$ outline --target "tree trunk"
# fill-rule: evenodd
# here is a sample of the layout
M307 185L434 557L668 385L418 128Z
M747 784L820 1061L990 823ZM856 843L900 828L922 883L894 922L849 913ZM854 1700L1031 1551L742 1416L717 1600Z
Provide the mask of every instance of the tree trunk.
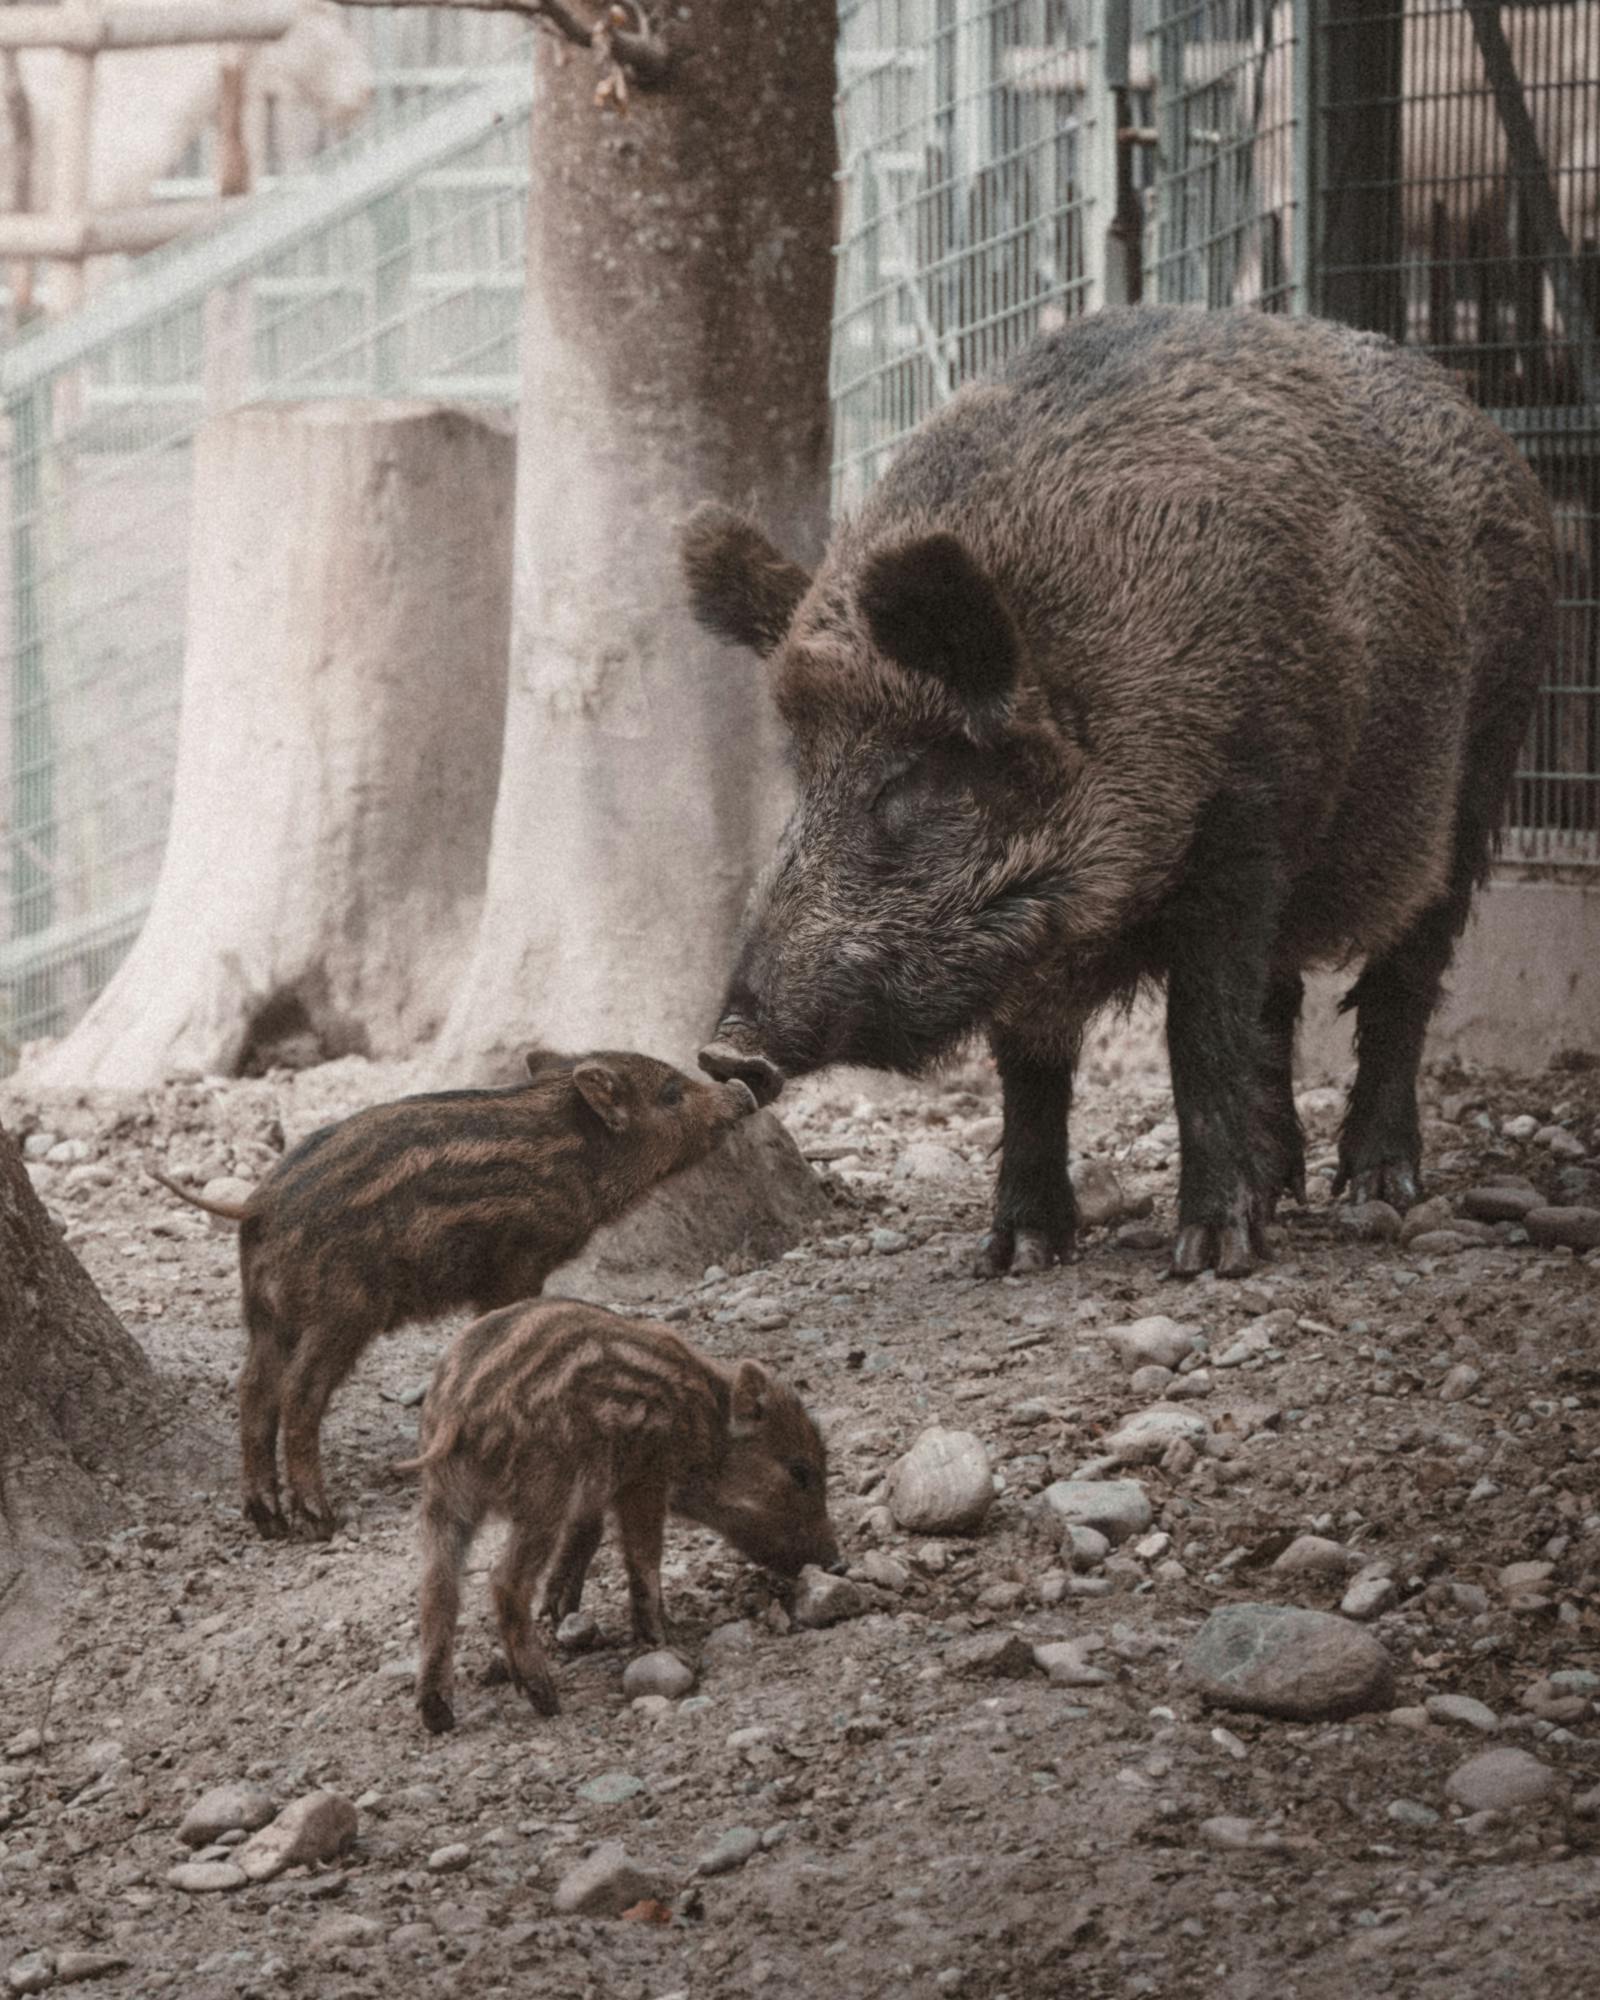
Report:
M504 759L478 943L439 1046L454 1068L496 1069L533 1034L556 1046L634 1045L681 1057L712 1023L744 894L770 847L786 802L776 723L758 666L698 632L686 612L675 525L701 498L747 507L803 561L818 552L826 525L835 6L790 0L699 0L671 11L682 43L662 88L632 91L626 118L596 110L594 69L544 37L533 131L511 665Z
M134 949L77 1029L29 1067L29 1081L145 1088L176 1068L229 1073L347 1053L402 1055L436 1032L468 949L481 898L504 711L514 441L480 420L430 406L330 405L245 410L206 425L197 444L185 676L172 825L154 904Z
M157 1389L147 1363L64 1244L35 1193L12 1140L0 1131L0 1378L5 1385L0 1397L0 1659L40 1649L48 1633L51 1606L74 1565L75 1543L104 1525L108 1510L105 1489L95 1475L148 1459L157 1424Z

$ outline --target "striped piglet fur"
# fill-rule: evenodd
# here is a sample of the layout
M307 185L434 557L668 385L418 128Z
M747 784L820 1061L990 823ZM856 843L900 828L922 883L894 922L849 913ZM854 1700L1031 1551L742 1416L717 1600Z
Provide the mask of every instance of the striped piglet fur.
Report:
M419 1713L430 1732L452 1728L453 1653L463 1564L478 1527L492 1514L510 1520L510 1537L491 1575L491 1594L512 1680L542 1714L558 1713L559 1697L534 1624L541 1617L558 1622L579 1608L586 1576L609 1514L620 1537L636 1639L658 1646L665 1638L660 1575L665 1520L669 1512L711 1528L751 1560L790 1576L808 1564L834 1566L840 1557L826 1504L826 1455L818 1430L795 1393L752 1359L723 1367L657 1323L629 1320L577 1301L551 1300L491 1313L463 1330L445 1355L424 1405L421 1456L401 1468L422 1472Z
M371 1107L305 1138L238 1207L203 1201L158 1174L164 1185L200 1207L238 1222L247 1354L239 1389L244 1510L262 1533L272 1536L296 1520L317 1536L332 1530L320 1459L320 1426L329 1400L374 1336L466 1306L479 1313L538 1295L551 1272L579 1253L595 1229L624 1213L663 1180L705 1158L756 1104L746 1086L703 1083L654 1058L624 1051L569 1057L539 1050L527 1057L529 1080L515 1088L449 1090ZM287 1506L280 1504L276 1452L281 1425Z

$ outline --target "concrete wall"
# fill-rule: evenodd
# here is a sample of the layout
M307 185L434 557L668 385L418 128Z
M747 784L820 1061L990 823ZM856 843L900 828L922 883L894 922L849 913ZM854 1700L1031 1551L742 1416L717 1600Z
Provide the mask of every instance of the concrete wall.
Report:
M1600 1051L1600 870L1592 880L1545 881L1498 876L1479 897L1447 982L1447 993L1428 1040L1426 1059L1434 1062L1446 1057L1518 1071L1539 1070L1565 1049ZM1308 1082L1341 1079L1352 1064L1352 1017L1336 1015L1337 1002L1353 976L1321 975L1309 982L1300 1046L1300 1071Z

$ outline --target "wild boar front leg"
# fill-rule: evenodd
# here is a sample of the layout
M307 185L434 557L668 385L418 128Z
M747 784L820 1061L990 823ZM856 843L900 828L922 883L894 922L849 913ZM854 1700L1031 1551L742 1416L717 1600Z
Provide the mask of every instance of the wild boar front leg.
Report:
M665 1644L666 1634L660 1574L667 1506L665 1489L656 1483L632 1486L616 1497L615 1509L627 1576L634 1634L638 1642L658 1646Z
M567 1529L563 1542L556 1552L549 1575L541 1591L537 1614L546 1617L555 1627L579 1610L588 1571L603 1535L604 1512L597 1508L579 1514Z
M329 1400L353 1367L364 1342L331 1332L323 1326L304 1327L284 1375L281 1407L286 1498L289 1517L302 1523L314 1538L331 1537L335 1524L324 1486L320 1453L320 1429Z
M1252 837L1249 816L1218 810L1191 852L1190 878L1165 924L1168 964L1167 1039L1180 1142L1179 1228L1170 1265L1173 1276L1193 1277L1210 1266L1221 1276L1245 1275L1266 1252L1264 1231L1269 1184L1277 1182L1282 1166L1261 1130L1262 1079L1278 1067L1265 1032L1271 948L1278 904L1270 861Z
M1024 1053L1015 1041L997 1032L991 1039L1002 1083L1003 1131L992 1228L981 1247L975 1275L992 1277L1041 1271L1074 1255L1076 1222L1075 1203L1067 1165L1067 1123L1073 1080L1072 1063L1041 1061Z
M258 1302L246 1299L247 1352L238 1387L243 1505L246 1516L262 1536L272 1538L285 1532L286 1526L280 1501L276 1459L282 1385L286 1361L285 1340L276 1316Z

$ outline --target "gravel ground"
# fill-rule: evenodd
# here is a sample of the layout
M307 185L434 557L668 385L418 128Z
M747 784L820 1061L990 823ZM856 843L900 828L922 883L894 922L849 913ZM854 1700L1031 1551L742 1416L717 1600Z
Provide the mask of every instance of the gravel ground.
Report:
M0 1094L0 1111L76 1250L172 1390L174 1433L195 1439L190 1490L127 1494L129 1524L93 1549L55 1652L0 1671L0 1970L18 1993L94 1980L106 1994L601 1996L1131 1996L1600 1995L1600 1419L1600 1251L1536 1245L1483 1191L1522 1179L1554 1206L1600 1209L1600 1069L1579 1060L1540 1078L1440 1072L1424 1088L1432 1228L1402 1245L1386 1212L1345 1224L1327 1202L1338 1094L1306 1091L1314 1205L1281 1217L1274 1260L1249 1281L1166 1282L1177 1146L1163 1075L1102 1058L1087 1077L1074 1138L1117 1212L1068 1270L987 1284L968 1276L1000 1121L987 1068L868 1096L828 1079L784 1101L785 1120L832 1190L833 1214L803 1245L764 1269L719 1271L654 1307L718 1357L756 1353L799 1384L830 1438L833 1513L852 1565L849 1589L780 1588L699 1530L671 1531L665 1587L692 1693L628 1700L626 1597L610 1550L595 1566L593 1644L560 1660L564 1715L547 1722L489 1676L485 1537L470 1566L455 1734L431 1740L413 1710L416 1566L405 1456L443 1332L417 1329L373 1346L330 1412L326 1463L345 1525L330 1544L257 1542L237 1510L230 1400L240 1352L232 1232L180 1207L142 1176L147 1158L187 1181L260 1173L281 1147L329 1116L404 1090L405 1072L356 1062L128 1097ZM1312 1720L1205 1707L1189 1659L1211 1613L1248 1604L1351 1613L1333 1633L1387 1676L1376 1710L1348 1715L1298 1625L1282 1664ZM354 1805L354 1841L245 1887L178 1886L243 1878L228 1809L211 1846L178 1840L184 1816L217 1785L265 1795L231 1808L237 1827L322 1789ZM930 1427L971 1434L986 1455L994 1500L971 1533L903 1527L915 1473L889 1471ZM1086 1532L1061 1484L1076 1475L1137 1482L1121 1540Z

